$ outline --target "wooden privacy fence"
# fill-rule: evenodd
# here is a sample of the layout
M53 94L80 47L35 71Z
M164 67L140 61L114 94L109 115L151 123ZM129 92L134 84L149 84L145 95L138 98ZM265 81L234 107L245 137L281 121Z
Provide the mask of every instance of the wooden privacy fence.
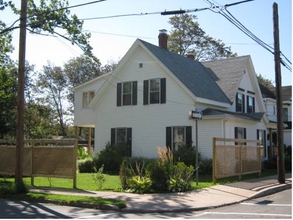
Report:
M31 176L31 185L34 185L34 177L45 177L68 178L73 180L73 187L76 188L77 152L77 144L75 139L65 139L55 140L48 139L44 140L24 140L23 165L23 176ZM5 175L15 175L16 157L15 159L16 145L15 140L0 140L0 174Z
M239 175L240 180L242 175L253 173L257 173L261 174L261 154L262 148L259 140L237 139L224 138L220 138L214 137L213 140L213 182L215 183L217 178L221 178Z

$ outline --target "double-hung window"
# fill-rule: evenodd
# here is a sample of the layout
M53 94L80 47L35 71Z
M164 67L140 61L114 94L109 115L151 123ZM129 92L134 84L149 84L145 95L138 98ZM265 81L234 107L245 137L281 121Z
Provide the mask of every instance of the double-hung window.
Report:
M84 108L88 107L88 106L90 102L94 97L95 93L94 91L90 91L86 92L83 92L83 106Z
M255 111L255 98L251 96L247 96L247 113L254 113Z
M137 81L131 81L127 82L117 83L117 106L122 106L137 105Z
M111 128L111 145L115 145L119 147L126 146L125 153L123 150L123 155L126 156L131 156L132 154L132 128L120 127L122 128Z
M288 122L288 108L283 108L283 120L284 122Z
M144 105L166 103L166 78L154 78L156 79L144 80L144 90L143 101Z
M245 111L245 103L244 96L245 98L244 94L240 93L237 93L236 96L236 112L240 112L244 113Z
M191 146L192 144L192 127L190 126L176 126L172 127L166 127L166 146L170 148L174 151L174 150L178 150L179 147L182 146L186 145Z
M235 139L246 139L246 128L240 127L235 127L234 131L235 133ZM238 143L236 142L235 144L237 145Z

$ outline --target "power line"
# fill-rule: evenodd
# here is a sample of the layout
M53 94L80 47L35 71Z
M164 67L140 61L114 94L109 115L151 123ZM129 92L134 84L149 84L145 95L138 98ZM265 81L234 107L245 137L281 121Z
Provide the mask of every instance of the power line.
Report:
M228 11L227 7L232 6L243 3L251 1L254 1L252 0L247 0L221 6L217 3L216 4L218 5L216 5L209 0L204 0L210 4L210 10L215 13L219 13L220 14L235 26L245 34L253 40L258 44L271 53L274 54L274 48L267 44L257 37L250 31L238 20ZM292 64L286 56L281 52L281 55L285 58L281 60L282 65L290 71L292 71L292 69L290 65L292 65Z

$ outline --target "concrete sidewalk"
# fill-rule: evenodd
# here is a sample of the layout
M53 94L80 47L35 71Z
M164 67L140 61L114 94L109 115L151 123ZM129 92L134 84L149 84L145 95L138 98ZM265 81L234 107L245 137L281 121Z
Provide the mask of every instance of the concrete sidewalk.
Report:
M73 190L69 189L63 190L48 188L33 188L29 191L60 194L94 196L112 199L118 199L126 201L127 207L119 211L126 212L146 213L155 212L173 212L192 211L218 207L239 203L246 200L270 194L283 190L291 188L292 177L291 174L286 174L286 184L278 184L277 176L273 176L242 181L224 185L219 185L190 192L180 193L141 194L113 192L101 192L91 191ZM103 209L110 209L115 210L115 208L104 205Z

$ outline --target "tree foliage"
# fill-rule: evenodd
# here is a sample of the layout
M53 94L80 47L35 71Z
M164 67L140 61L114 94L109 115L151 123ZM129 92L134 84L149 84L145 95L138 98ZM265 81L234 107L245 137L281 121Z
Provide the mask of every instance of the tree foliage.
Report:
M12 35L8 32L3 34L0 36L0 68L2 68L6 66L8 66L9 69L11 65L10 65L12 61L11 60L9 55L13 50L14 49L11 43L12 41ZM0 20L0 30L6 28L6 25L2 22Z
M274 87L274 85L273 81L266 78L260 74L257 74L257 76L258 82L265 86L269 88L272 87Z
M206 34L200 27L197 21L194 20L198 18L194 15L183 14L178 16L174 16L170 18L169 22L172 26L172 28L168 40L168 46L169 50L181 55L185 55L191 51L195 56L195 60L201 61L205 61L224 58L229 57L234 57L238 54L231 52L230 47L225 46L225 44L220 40L215 39Z
M60 126L60 134L64 136L67 134L66 129L66 117L67 113L64 107L63 100L65 100L68 94L67 85L67 80L64 72L61 67L55 66L52 63L48 62L47 66L43 66L43 71L38 73L37 81L36 86L36 93L41 94L38 98L39 103L46 103L53 109L56 114L56 119Z
M16 67L7 68L1 67L0 70L0 125L0 138L11 138L15 136L16 128L16 104L17 90L16 71Z

